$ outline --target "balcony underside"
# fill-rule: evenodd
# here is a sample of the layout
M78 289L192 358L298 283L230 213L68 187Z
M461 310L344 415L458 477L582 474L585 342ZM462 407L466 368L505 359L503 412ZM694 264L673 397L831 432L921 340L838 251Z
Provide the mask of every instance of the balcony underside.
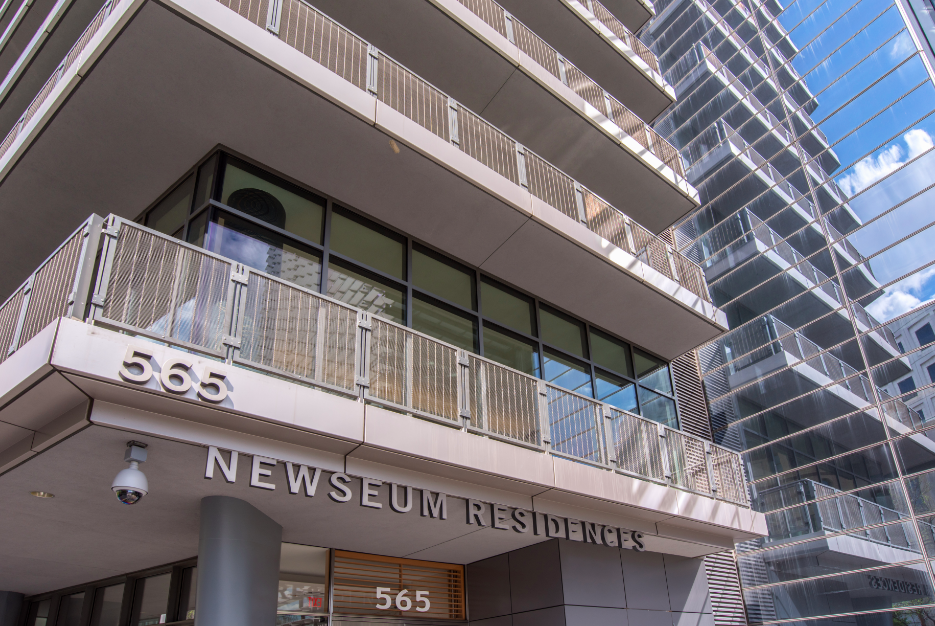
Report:
M645 532L647 550L692 556L712 553L766 533L764 515L734 505L440 425L246 369L227 368L230 395L221 405L208 405L191 390L182 396L166 393L154 379L134 387L116 374L128 344L152 346L157 364L178 356L191 360L195 372L213 361L72 320L63 320L48 326L0 366L0 472L0 495L7 503L39 486L56 494L57 514L42 524L22 523L0 537L0 586L8 587L12 576L35 576L33 593L189 557L197 550L198 501L208 495L229 495L250 501L284 526L285 541L463 564L538 542L544 537L465 525L464 496ZM448 521L390 512L386 487L381 489L382 510L363 509L354 501L341 506L328 499L327 473L322 478L315 498L288 494L282 464L270 478L278 487L273 491L248 487L250 458L241 456L236 484L204 479L205 448L209 445L350 474L448 493ZM145 470L152 488L145 501L135 508L119 506L107 488L120 464L120 453L129 437L151 444ZM9 514L29 517L32 499ZM135 550L112 550L115 539ZM158 515L137 519L140 511L159 511Z
M631 32L636 33L654 14L641 0L605 0L602 4L622 22Z
M657 234L698 206L671 178L671 173L662 174L622 146L618 139L600 127L609 120L525 54L521 61L515 57L516 48L455 0L444 0L391 3L380 0L349 3L343 0L311 0L311 4L366 40L585 185ZM634 82L628 92L631 102L639 98L642 89L649 99L658 89L646 80ZM447 11L463 16L471 27L488 34L489 39L478 37Z
M27 134L25 153L9 169L0 187L0 212L18 225L18 239L4 246L0 258L6 268L0 291L8 295L92 210L107 211L134 218L199 159L220 143L473 265L670 359L720 334L726 325L720 312L504 178L216 3L193 2L186 6L213 29L231 28L242 46L260 47L281 62L279 71L151 1L143 7L103 53L37 138ZM292 71L298 80L283 75Z
M501 4L529 28L644 120L651 122L675 100L675 92L670 88L668 93L642 70L628 61L618 49L569 8L563 0L502 0Z

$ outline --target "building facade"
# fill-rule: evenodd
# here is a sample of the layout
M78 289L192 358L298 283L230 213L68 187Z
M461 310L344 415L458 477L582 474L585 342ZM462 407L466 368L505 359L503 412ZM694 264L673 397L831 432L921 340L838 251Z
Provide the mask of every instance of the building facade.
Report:
M654 54L635 34L655 13L644 0L505 0L336 1L332 0L14 0L0 6L0 212L9 218L0 252L0 502L0 626L305 626L315 624L712 625L715 606L704 558L767 535L767 517L750 506L740 453L697 434L706 412L695 350L728 330L726 311L712 301L704 269L675 246L670 228L703 203L677 149L648 125L677 99Z
M732 330L699 350L713 440L743 452L753 508L766 514L770 536L737 545L734 564L720 556L711 560L725 608L716 617L722 623L869 624L919 624L932 622L932 468L935 461L930 410L923 406L930 392L932 269L932 170L935 97L930 46L923 31L925 3L799 1L786 3L676 0L655 3L656 15L640 36L658 57L661 69L679 98L653 127L679 149L704 205L674 228L677 248L705 268L714 304L726 312Z

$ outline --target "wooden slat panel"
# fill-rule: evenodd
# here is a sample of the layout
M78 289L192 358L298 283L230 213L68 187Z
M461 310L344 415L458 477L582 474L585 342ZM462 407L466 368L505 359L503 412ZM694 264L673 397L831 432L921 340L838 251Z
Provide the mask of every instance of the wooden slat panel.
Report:
M335 551L333 612L337 614L370 615L374 616L453 620L465 620L464 567L457 565L339 551ZM389 588L388 594L395 601L390 609L381 610L375 607L384 602L376 597L376 587ZM407 611L398 610L395 605L396 595L403 589L409 589L407 596L412 602L412 608ZM430 604L429 610L424 612L416 611L424 605L416 600L416 591L427 591Z

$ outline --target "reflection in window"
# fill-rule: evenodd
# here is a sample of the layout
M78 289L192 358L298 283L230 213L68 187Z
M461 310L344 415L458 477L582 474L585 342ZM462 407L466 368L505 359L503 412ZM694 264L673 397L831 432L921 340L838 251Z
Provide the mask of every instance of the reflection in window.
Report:
M219 212L216 222L212 222L209 227L209 250L266 273L276 276L305 288L317 291L320 285L321 263L317 253L309 249L301 248L282 236L233 215Z
M639 400L642 411L642 415L647 418L661 423L674 429L678 429L678 418L676 413L675 402L671 399L644 388L640 386L639 391Z
M328 271L327 295L376 316L385 318L400 324L406 324L405 294L401 289L383 280L362 273L341 265L332 258Z
M194 184L194 176L190 176L149 212L146 218L145 225L161 233L172 235L181 229L188 214L192 199Z
M412 325L413 329L466 350L473 352L477 352L477 325L475 321L418 297L415 297L412 304Z
M596 364L628 377L633 377L633 370L628 346L624 343L613 338L606 334L592 328L590 332L590 338L592 358Z
M547 350L543 356L543 378L552 384L589 397L593 397L590 373L586 367L571 360Z
M27 626L46 626L48 621L51 604L51 600L45 600L38 602L33 602L30 607L30 611L27 620Z
M513 290L484 278L481 282L481 305L484 317L495 321L515 330L531 336L536 336L536 330L534 304L531 299L518 293Z
M197 567L190 567L182 571L181 584L179 600L179 609L178 620L193 620L195 616L195 611L197 588Z
M638 414L639 410L637 400L636 388L634 384L611 374L596 370L596 379L597 399L619 409Z
M923 347L935 342L935 332L930 324L926 323L920 328L915 331L916 336L919 342L920 347Z
M586 342L586 333L584 324L546 306L540 306L541 339L546 342L562 350L584 358L588 357Z
M668 365L665 361L652 356L638 349L634 349L634 363L637 375L641 384L662 393L668 394L672 395L672 388Z
M202 207L210 198L214 191L215 175L215 171L219 155L215 154L199 167L197 175L198 176L194 201L192 208L193 211Z
M133 605L130 622L130 626L152 626L156 624L167 623L168 602L171 574L167 573L138 580L135 587Z
M323 222L325 201L299 190L271 175L251 166L229 159L224 171L221 195L221 202L245 214L292 233L308 241L318 244L322 243Z
M533 376L539 377L539 361L537 348L531 344L508 333L497 329L485 323L483 333L484 353L485 357L499 363Z
M476 310L476 302L474 286L474 274L439 255L414 245L412 255L412 276L413 286L468 309Z
M910 376L896 383L900 391L900 394L906 394L916 389L916 385L912 376ZM914 397L918 394L912 394L902 399L906 400Z
M328 585L329 553L328 549L295 544L283 543L281 549L280 576L277 604L277 624L282 625L301 620L303 624L327 623L328 604L327 595ZM306 617L320 615L320 618Z
M118 626L125 587L123 583L119 584L97 589L94 595L94 604L92 608L91 621L91 626Z
M82 592L62 597L58 613L57 626L80 626L82 609L84 604L85 596L85 592Z
M399 279L406 279L406 247L405 240L397 235L389 232L352 213L335 207L332 212L330 236L330 244L331 250L360 262L374 269Z
M206 228L207 212L205 211L195 218L189 223L189 228L187 238L188 243L192 244L198 247L204 247L205 234Z

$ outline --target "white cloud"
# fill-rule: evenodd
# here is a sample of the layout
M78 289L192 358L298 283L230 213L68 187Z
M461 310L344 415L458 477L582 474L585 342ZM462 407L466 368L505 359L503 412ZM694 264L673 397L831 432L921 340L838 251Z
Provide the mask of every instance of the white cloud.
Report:
M930 303L935 299L921 300L923 289L927 281L935 275L935 267L930 267L907 278L886 289L884 295L866 307L868 312L881 322L886 322L909 311Z
M933 148L935 142L929 133L921 129L915 129L906 133L902 138L908 147L908 152L900 143L895 143L885 149L876 156L870 155L861 160L852 168L850 173L837 179L837 183L847 196L851 197L865 188L903 166L906 162Z
M903 32L894 42L888 53L891 59L901 59L915 51L915 46L907 32Z

